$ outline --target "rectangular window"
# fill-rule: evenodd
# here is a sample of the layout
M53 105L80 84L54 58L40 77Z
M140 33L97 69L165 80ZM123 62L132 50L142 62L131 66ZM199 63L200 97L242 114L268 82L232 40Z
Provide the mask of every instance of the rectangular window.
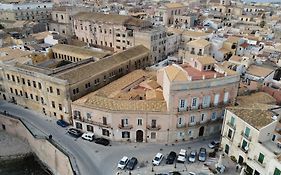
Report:
M109 136L109 130L105 129L102 129L102 135L107 136Z
M13 93L13 89L11 88L10 87L10 92Z
M76 122L76 128L78 129L82 129L82 124L78 122Z
M74 117L81 117L81 112L76 110L74 110Z
M250 136L250 128L246 127L244 133L245 136L248 137Z
M13 74L12 77L12 81L15 82L15 78Z
M59 104L59 110L62 111L62 104Z
M92 116L91 113L87 112L86 114L87 120L91 120Z
M229 92L225 92L224 95L224 103L227 103L229 99Z
M190 123L194 123L195 121L195 116L191 116L190 119Z
M7 74L7 79L10 80L10 76L11 75Z
M54 101L50 102L52 103L52 107L55 108L55 102Z
M197 108L198 106L198 100L195 96L193 99L192 97L192 105L191 103L192 108Z
M30 98L33 99L33 94L30 94Z
M209 107L210 106L210 102L211 98L210 96L204 96L203 99L202 105L205 109L205 107Z
M221 95L217 94L216 94L214 98L214 105L217 106L219 102L219 96Z
M22 82L25 86L25 80L26 79L22 78Z
M57 95L60 95L60 89L57 89Z
M53 93L53 88L51 86L49 87L50 93Z
M186 101L182 99L180 99L179 102L179 107L180 109L184 109L186 104L185 105Z
M94 128L93 130L93 126L89 125L87 125L87 131L92 132L93 132Z
M36 88L36 83L37 82L33 81L33 87Z
M156 128L156 120L154 119L152 120L151 121L151 126L152 128Z
M39 98L36 94L36 101L39 101Z
M182 117L179 117L178 120L178 124L181 125L182 123Z
M30 80L27 80L28 86L31 86Z
M261 153L260 152L258 159L258 163L259 161L262 165L264 160L264 155Z
M137 121L137 125L140 126L142 125L142 119L138 119Z
M130 132L126 131L122 132L122 138L130 138Z
M203 112L201 115L201 121L204 121L205 115Z
M232 115L231 117L230 124L233 126L235 126L235 119Z
M156 132L151 132L151 139L156 139Z
M26 91L25 93L25 97L28 98L28 95Z
M127 126L128 126L128 119L121 119L121 125L122 127Z
M212 120L216 120L217 117L216 112L212 112L211 119Z
M230 128L228 131L228 135L227 135L230 140L232 138L232 134L233 132Z
M41 83L39 81L38 84L39 89L42 89Z
M107 118L105 117L103 117L103 125L107 125Z

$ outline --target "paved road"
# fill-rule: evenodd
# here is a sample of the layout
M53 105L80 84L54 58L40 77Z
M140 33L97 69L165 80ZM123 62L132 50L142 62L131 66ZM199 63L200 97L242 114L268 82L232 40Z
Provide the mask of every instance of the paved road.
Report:
M120 159L124 156L132 157L133 156L138 158L139 162L143 162L146 167L146 169L151 168L151 161L157 152L161 152L165 155L169 153L172 150L178 152L182 148L189 150L194 149L198 150L202 145L206 147L207 143L211 140L199 141L195 141L191 143L180 143L173 145L158 144L146 143L121 143L113 142L111 146L106 147L80 139L82 138L76 139L67 134L67 130L57 125L52 119L45 116L23 108L13 104L2 101L0 101L0 111L6 110L8 113L13 114L21 118L34 130L38 129L47 135L52 134L55 141L56 141L72 154L76 159L81 175L111 175L116 174L117 170L117 164Z

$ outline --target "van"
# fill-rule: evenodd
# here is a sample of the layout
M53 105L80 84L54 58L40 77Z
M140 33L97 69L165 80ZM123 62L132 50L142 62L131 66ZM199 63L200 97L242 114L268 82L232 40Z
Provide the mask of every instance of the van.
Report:
M94 133L90 132L87 132L82 135L82 139L90 141L93 141L94 139Z

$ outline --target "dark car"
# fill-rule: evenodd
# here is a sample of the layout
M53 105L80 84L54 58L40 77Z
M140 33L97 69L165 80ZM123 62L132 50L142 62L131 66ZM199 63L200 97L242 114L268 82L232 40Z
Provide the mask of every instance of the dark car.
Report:
M57 122L57 126L58 125L62 127L66 127L70 125L69 124L63 120L59 119L61 120L57 120L56 124Z
M109 145L110 141L109 143L109 140L102 138L97 138L96 140L95 138L95 143L98 144L104 145L105 146Z
M176 159L177 155L174 151L171 151L167 157L166 160L166 164L173 164L175 159Z
M127 169L132 170L134 169L135 165L137 165L138 162L137 158L133 157L129 160L129 161L126 167Z
M68 131L69 134L75 137L77 137L77 138L82 136L84 134L79 130L74 128L70 128Z
M204 162L206 161L207 155L206 148L200 148L200 150L198 156L198 160Z

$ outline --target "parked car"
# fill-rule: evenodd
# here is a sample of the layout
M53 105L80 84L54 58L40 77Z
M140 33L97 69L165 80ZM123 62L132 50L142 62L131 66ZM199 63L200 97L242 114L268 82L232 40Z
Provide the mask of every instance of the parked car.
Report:
M189 162L195 163L194 162L196 161L197 153L196 151L191 151L188 158Z
M193 172L189 172L189 174L187 175L195 175L197 174Z
M94 133L90 132L87 132L82 135L82 139L90 141L93 141L94 139Z
M164 154L159 153L158 152L152 161L153 165L157 166L160 165L161 162L164 156L162 155Z
M198 156L198 160L200 161L204 161L202 162L206 161L207 154L206 149L207 148L200 148L200 149Z
M98 144L100 144L105 146L109 145L110 141L104 138L97 138L96 140L95 138L95 143Z
M219 147L220 143L220 141L218 140L214 140L208 144L208 147L212 149Z
M183 163L187 160L186 159L187 154L186 156L187 151L183 149L181 149L178 156L177 161L177 162L182 163Z
M124 156L119 162L118 164L118 168L123 169L125 168L129 161L128 157Z
M79 130L75 128L70 128L69 130L68 128L68 133L73 136L79 138L77 137L81 137L83 133Z
M177 154L173 151L171 151L167 157L166 160L166 164L173 164L175 159L176 159Z
M137 158L133 157L129 160L129 161L126 167L127 169L132 170L133 170L135 166L136 166L138 162Z
M170 174L168 175L181 175L181 173L177 171L173 171L168 173Z
M70 125L69 124L63 120L59 119L61 120L57 120L56 124L57 122L57 126L58 125L62 127L66 127Z

